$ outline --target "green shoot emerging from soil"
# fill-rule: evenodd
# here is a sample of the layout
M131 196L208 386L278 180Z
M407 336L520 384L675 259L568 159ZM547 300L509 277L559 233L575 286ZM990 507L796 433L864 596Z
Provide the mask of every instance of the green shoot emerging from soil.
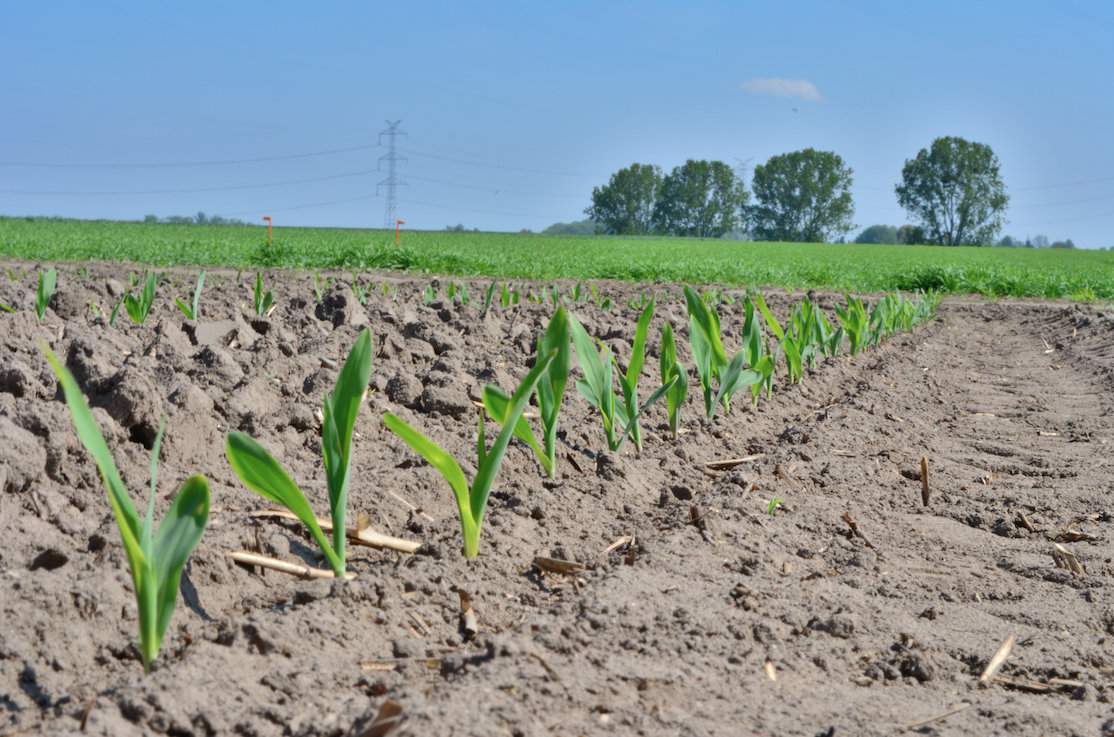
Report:
M554 358L552 353L538 360L510 398L501 430L490 450L486 447L484 410L479 413L476 471L470 486L457 461L439 446L395 415L388 413L383 418L384 425L398 436L441 474L451 487L457 502L462 527L463 553L466 558L475 558L478 554L483 520L492 485L501 465L506 449L533 392Z
M187 304L181 299L176 299L176 304L187 320L193 321L197 321L199 317L200 299L205 279L205 272L201 271L198 277L192 299L191 303Z
M264 289L262 274L257 272L254 284L253 295L253 308L257 317L264 317L274 304L273 292Z
M152 308L154 302L158 280L157 275L152 273L147 276L143 288L138 297L129 291L124 297L123 306L134 324L144 324Z
M154 442L150 465L150 495L145 517L141 520L121 479L109 450L75 379L50 350L43 347L46 357L61 384L79 438L97 465L122 537L131 572L137 602L139 625L139 651L146 671L156 658L176 605L180 576L188 558L200 540L208 520L209 508L209 486L204 476L193 476L184 482L158 529L154 528L154 510L157 487L157 468L163 429L159 429Z
M562 307L554 313L544 334L538 341L535 362L542 361L544 356L554 355L549 367L538 383L536 389L540 419L543 429L544 448L538 443L525 418L521 416L516 424L514 436L528 445L535 453L549 478L556 478L556 441L559 411L562 403L571 366L571 355L568 312ZM484 389L483 402L490 418L501 424L505 422L511 407L511 398L497 387L489 385Z
M674 440L677 438L680 419L680 411L687 397L688 379L686 371L677 359L676 348L671 324L667 321L662 332L660 351L660 370L663 386L672 381L672 386L665 394L671 434Z
M577 382L577 390L599 413L604 426L605 437L610 451L618 451L627 437L632 435L638 427L639 416L656 402L662 398L675 382L669 382L657 389L641 407L637 407L637 383L644 359L645 337L652 308L652 303L640 318L632 351L632 359L625 374L620 374L620 382L623 388L622 401L618 399L614 390L612 378L613 369L618 370L617 364L609 348L601 343L599 352L593 340L577 320L570 315L569 320L573 342L584 378Z
M320 548L337 578L345 577L346 514L351 444L356 419L370 376L372 356L371 333L365 330L356 341L339 375L334 392L327 394L324 401L322 431L322 450L329 494L334 541L330 545L303 493L282 467L260 444L244 433L232 432L227 437L226 454L232 468L246 487L273 502L284 506L305 524Z
M57 272L53 267L45 271L39 273L36 295L36 301L35 308L38 321L42 321L45 316L46 310L56 290L57 278Z
M730 401L734 394L744 386L753 386L763 381L763 374L752 365L747 369L747 351L741 350L728 363L726 351L722 342L719 319L715 309L687 285L684 291L690 322L690 344L702 386L706 416L713 420L719 405L727 412L730 408ZM772 374L772 362L770 368Z

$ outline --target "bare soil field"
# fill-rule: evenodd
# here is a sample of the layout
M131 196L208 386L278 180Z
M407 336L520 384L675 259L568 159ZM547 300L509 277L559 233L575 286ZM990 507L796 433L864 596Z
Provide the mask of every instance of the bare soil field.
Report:
M443 479L381 425L384 412L397 413L460 458L474 458L477 398L487 382L510 390L524 374L551 307L532 304L479 314L480 282L470 285L473 304L421 303L425 281L391 277L393 296L374 290L365 308L341 285L315 305L312 276L288 271L266 275L279 307L267 320L250 316L250 274L210 273L196 327L171 304L192 291L192 272L172 271L146 326L92 316L90 301L110 310L127 275L123 267L65 267L48 316L39 324L33 313L34 274L0 285L0 301L20 309L0 317L0 734L325 736L436 735L1114 735L1113 474L1114 322L1088 306L945 300L938 320L859 356L830 359L753 410L744 399L712 424L702 420L697 393L691 391L679 440L670 440L662 406L650 410L643 452L608 453L599 421L571 386L563 406L557 480L546 480L530 450L514 442L496 481L478 560L463 560L455 504ZM382 532L423 543L417 555L355 547L349 552L353 581L310 580L236 565L227 553L244 549L320 567L313 541L296 524L249 516L268 504L242 487L224 457L225 433L248 431L289 467L320 515L328 512L316 411L361 328L375 335L371 391L357 422L349 506ZM94 465L79 441L37 342L46 341L80 380L133 497L145 503L150 441L166 414L157 515L186 476L203 472L212 484L214 511L183 579L182 596L154 671L144 676L135 644L136 610L123 548ZM637 313L623 306L640 288L607 283L615 308L573 307L581 322L621 357L628 355ZM679 287L660 287L642 392L658 385L657 342L668 317L688 366L687 321ZM727 304L720 308L730 349L737 345L741 316ZM978 679L1008 637L1014 646L989 684ZM472 599L478 633L462 630L461 591ZM568 574L538 568L538 556L578 563ZM784 316L788 298L768 293L772 310ZM929 500L922 499L921 457L927 458ZM381 711L401 719L373 726Z

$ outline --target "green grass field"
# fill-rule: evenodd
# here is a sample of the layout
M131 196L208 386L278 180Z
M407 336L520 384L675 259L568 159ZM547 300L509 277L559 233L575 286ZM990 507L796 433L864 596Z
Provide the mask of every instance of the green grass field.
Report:
M925 289L996 296L1096 299L1114 299L1114 253L1092 251L761 243L665 238L569 237L483 233L403 232L401 248L394 245L393 235L382 230L275 229L273 248L267 248L263 228L9 219L0 219L0 258L41 261L118 261L159 266L192 265L205 266L407 270L412 272L533 279L606 279L825 289L864 292Z

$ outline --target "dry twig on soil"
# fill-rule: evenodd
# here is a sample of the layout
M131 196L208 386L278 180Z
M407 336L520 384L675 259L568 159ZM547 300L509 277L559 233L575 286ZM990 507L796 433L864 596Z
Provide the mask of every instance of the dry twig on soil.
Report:
M380 549L389 549L410 554L416 553L421 548L421 543L415 542L378 533L360 523L357 529L347 529L347 537L353 543ZM275 518L298 521L297 517L289 511L280 509L270 509L250 512L249 516L259 518ZM332 532L332 520L320 517L316 520L323 530L327 532Z
M284 561L255 553L244 551L235 551L227 553L237 564L259 567L305 578L329 579L337 576L330 570L320 569ZM350 572L345 574L345 580L353 580L357 576Z
M987 686L1012 652L1012 650L1016 643L1016 635L1011 633L1002 643L990 660L978 680L979 685Z

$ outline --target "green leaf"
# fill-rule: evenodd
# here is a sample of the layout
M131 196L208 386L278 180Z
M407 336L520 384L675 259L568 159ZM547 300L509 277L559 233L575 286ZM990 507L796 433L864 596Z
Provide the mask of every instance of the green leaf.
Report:
M644 364L646 343L648 338L649 326L654 313L655 304L653 299L651 298L637 321L634 339L632 345L632 355L624 378L628 386L636 386Z
M439 446L401 419L390 413L383 415L383 424L401 439L440 473L450 486L456 500L466 541L472 532L477 526L472 515L468 483L457 461Z
M193 312L191 310L190 306L185 304L180 298L176 298L175 303L178 308L186 318L188 320L194 320Z
M43 272L40 272L36 294L36 314L39 321L44 318L45 312L56 289L57 277L57 272L53 267Z
M139 574L145 563L145 556L140 546L141 523L135 508L120 477L111 454L93 417L84 396L72 374L64 367L53 352L43 344L41 349L60 383L78 436L96 464L107 492L110 505L121 533L135 588L139 589Z
M612 384L612 360L610 351L606 346L602 346L602 354L598 352L591 338L576 318L569 314L569 326L579 364L585 378L577 382L577 390L600 412L609 446L613 448L615 443L615 396Z
M762 380L761 374L754 370L745 369L745 354L741 351L735 355L722 376L720 385L713 404L713 411L719 404L727 408L733 395L742 387L757 384Z
M111 312L109 320L109 326L114 326L119 312L121 308L124 304L126 300L122 300L118 302Z
M766 306L764 299L760 293L755 292L752 299L760 311L770 330L779 342L784 341L785 337L785 333L782 327Z
M206 275L204 271L200 271L192 300L191 311L191 320L197 320L200 316L200 300Z
M343 564L346 533L345 523L351 443L356 418L370 377L372 356L372 343L370 331L365 329L352 347L338 378L334 392L326 395L324 402L322 434L323 457L327 478L334 534L334 549Z
M676 381L676 377L654 391L647 400L638 409L630 419L626 422L624 431L617 441L613 450L618 451L625 440L631 433L632 428L635 427L641 415L662 398L672 388Z
M233 431L228 434L226 441L226 455L233 470L247 488L272 502L286 507L306 526L328 560L336 575L344 576L344 567L316 521L316 517L302 492L276 460L256 441L244 433Z
M535 362L541 360L543 356L554 353L554 357L546 373L538 383L536 391L545 447L546 462L542 463L551 479L556 475L556 439L558 428L558 419L566 388L571 366L572 347L569 329L569 316L564 307L559 307L552 316L545 332L539 340L535 356Z
M488 384L483 391L483 404L490 418L501 425L505 423L511 408L510 397L499 388ZM524 416L520 416L515 428L514 437L523 442L533 451L548 475L552 475L550 461L537 439ZM544 378L539 384L539 389L544 382ZM486 447L482 453L486 454Z
M492 484L501 465L506 448L538 382L554 358L552 353L537 362L520 383L510 400L510 409L506 415L506 421L491 448L477 469L471 489L471 509L477 532L481 526Z
M156 630L159 643L165 634L175 607L181 573L189 557L199 542L207 524L210 506L210 494L207 480L202 476L193 476L186 480L160 525L154 539L154 559L157 573L158 609Z
M707 305L694 290L686 285L684 292L690 321L698 330L710 349L711 355L711 360L710 364L713 370L717 371L728 363L727 354L722 342L719 318L714 309Z

